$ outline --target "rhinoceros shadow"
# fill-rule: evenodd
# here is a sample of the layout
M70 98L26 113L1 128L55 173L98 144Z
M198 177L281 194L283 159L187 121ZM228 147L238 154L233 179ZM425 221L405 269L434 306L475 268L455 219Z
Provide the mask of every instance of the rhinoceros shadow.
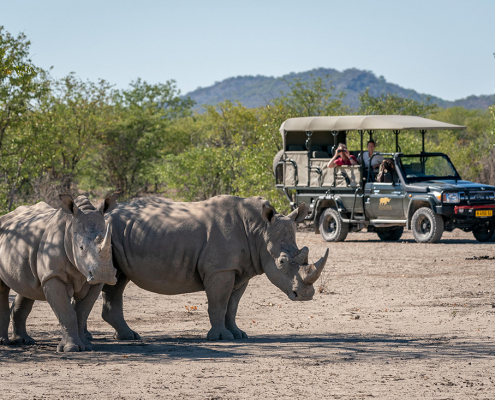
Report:
M14 347L6 346L0 347L0 364L49 361L59 359L76 361L80 363L135 362L165 363L169 361L185 360L203 362L219 360L235 363L245 362L253 359L278 357L301 365L319 365L351 361L362 363L414 359L445 359L470 361L495 356L495 343L466 338L458 339L454 336L449 337L411 336L404 337L392 335L357 335L353 333L310 335L276 335L254 336L247 340L210 342L200 336L176 337L156 333L149 335L142 341L123 342L100 336L99 332L95 332L94 348L93 352L73 353L56 353L57 339L52 339L47 331L47 338L39 345Z

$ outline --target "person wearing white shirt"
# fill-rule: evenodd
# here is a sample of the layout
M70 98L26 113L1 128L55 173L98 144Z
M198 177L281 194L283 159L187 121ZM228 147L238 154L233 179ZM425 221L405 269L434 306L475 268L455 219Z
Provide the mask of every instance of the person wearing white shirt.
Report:
M372 156L374 152L376 145L375 141L372 139L368 141L367 145L368 151L363 153L362 161L363 161L365 167L369 167L370 159ZM376 168L380 165L383 160L383 156L379 155L375 155L372 160L372 168Z

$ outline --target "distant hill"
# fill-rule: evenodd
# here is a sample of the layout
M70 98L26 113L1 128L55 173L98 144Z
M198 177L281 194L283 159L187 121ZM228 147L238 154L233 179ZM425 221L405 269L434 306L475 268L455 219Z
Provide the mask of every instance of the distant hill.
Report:
M383 76L377 77L373 72L355 69L348 69L341 72L334 69L320 68L300 73L292 73L278 78L262 76L242 76L229 78L205 88L199 88L185 95L197 102L196 109L201 109L203 105L214 105L226 100L238 101L250 108L266 105L273 99L280 96L281 92L288 92L289 89L285 81L293 79L309 80L313 77L320 77L325 80L329 79L335 87L335 93L345 92L344 104L356 109L359 105L359 94L369 87L371 95L376 96L383 94L390 93L420 101L425 101L428 95L419 93L411 89L405 89L398 85L387 82ZM495 95L470 96L466 98L453 101L447 101L435 96L430 96L430 101L444 108L456 106L460 106L470 109L485 109L495 103Z

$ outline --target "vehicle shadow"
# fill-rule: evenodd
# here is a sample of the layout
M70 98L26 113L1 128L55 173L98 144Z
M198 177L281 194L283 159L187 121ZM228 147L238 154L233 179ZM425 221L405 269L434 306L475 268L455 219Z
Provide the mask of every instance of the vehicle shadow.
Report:
M57 340L51 338L33 346L0 346L0 364L42 362L58 360L66 360L79 363L128 363L132 362L163 363L179 359L193 361L227 360L231 362L243 362L254 357L268 358L277 357L303 363L338 363L351 360L364 363L396 360L427 359L473 360L479 358L493 357L495 353L495 343L488 341L458 339L454 336L448 337L376 335L338 334L316 335L285 335L255 336L244 340L211 342L197 335L174 337L157 333L147 334L143 340L125 342L96 336L93 342L94 348L93 352L71 353L56 353Z
M362 240L356 240L358 239L353 240L351 236L348 236L344 242L359 243L365 242L374 243L379 243L402 244L414 244L423 245L422 243L418 243L413 239L400 239L397 241L383 241L377 238ZM482 245L489 244L489 242L479 242L475 239L471 240L467 239L452 239L442 239L437 243L442 244L461 244Z

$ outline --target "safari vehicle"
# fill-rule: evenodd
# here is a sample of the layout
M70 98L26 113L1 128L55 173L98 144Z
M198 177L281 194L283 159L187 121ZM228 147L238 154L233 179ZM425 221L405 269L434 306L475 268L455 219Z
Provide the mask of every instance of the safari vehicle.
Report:
M303 201L310 206L310 212L307 219L314 221L314 229L327 241L344 241L349 232L356 232L366 228L368 232L376 232L382 241L398 241L405 229L412 230L415 240L422 243L433 243L439 241L444 231L451 231L456 228L473 232L475 238L482 243L493 239L495 228L495 187L462 180L447 154L425 152L425 135L428 130L441 130L464 129L465 127L414 116L392 115L369 115L365 116L330 116L291 118L284 122L280 129L283 139L283 148L275 157L273 164L277 188L281 189L294 209ZM349 152L356 156L362 155L365 133L372 139L376 130L389 130L395 134L395 153L373 153L368 165L357 165L326 168L339 143L346 143L348 134L355 130L360 136L361 150ZM422 136L422 150L416 154L402 154L399 143L400 133L405 130L417 130ZM377 182L377 171L371 168L372 158L379 154L393 163L394 168L385 182Z

